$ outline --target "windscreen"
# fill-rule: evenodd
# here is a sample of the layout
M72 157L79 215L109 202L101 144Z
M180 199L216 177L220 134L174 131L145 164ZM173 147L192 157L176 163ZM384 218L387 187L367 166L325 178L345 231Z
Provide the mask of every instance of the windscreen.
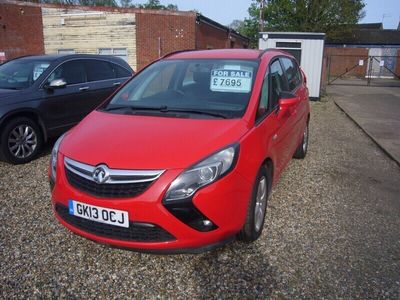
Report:
M193 112L215 113L226 118L236 118L242 116L247 106L251 94L258 65L258 61L248 60L225 60L217 59L203 60L199 59L189 60L166 60L157 62L137 75L123 88L115 95L106 108L129 106L135 108L148 109L168 111L182 111Z
M18 60L14 60L1 65L0 66L0 88L7 89L24 89L30 87L49 66L51 62L47 61L38 61Z

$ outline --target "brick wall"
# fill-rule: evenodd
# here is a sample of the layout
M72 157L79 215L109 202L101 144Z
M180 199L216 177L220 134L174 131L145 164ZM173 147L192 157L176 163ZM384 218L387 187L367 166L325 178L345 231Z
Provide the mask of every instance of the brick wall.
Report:
M5 52L7 60L25 55L36 54L44 54L44 48L41 8L37 7L21 5L15 5L3 3L0 3L0 52Z
M238 37L234 35L230 38L228 32L214 27L208 24L202 22L199 24L197 24L196 41L196 45L197 49L210 49L233 48L244 48L248 46L243 40Z
M136 60L136 35L135 14L131 13L103 11L99 14L89 15L96 10L89 11L72 7L67 9L63 8L57 8L43 7L42 12L45 53L50 54L58 53L59 49L73 49L75 53L92 54L97 54L100 48L122 49L126 49L127 53L127 63L135 70L137 69Z
M195 14L181 15L163 15L144 12L145 13L136 13L137 60L138 70L144 67L154 60L168 53L179 50L190 49L195 49Z
M207 23L200 21L196 23L197 14L193 12L185 12L133 9L126 9L106 7L71 6L51 4L26 3L10 0L0 4L0 52L5 51L7 59L24 55L35 54L54 53L59 49L73 49L78 53L96 53L98 48L127 48L129 62L134 69L139 70L157 58L173 51L189 49L226 48L244 48L248 42L235 35L230 36L227 30L220 29ZM89 12L102 11L104 15L83 16L85 11ZM62 16L70 12L78 12L77 16Z
M325 67L330 69L325 71L327 72L329 71L330 76L337 76L342 74L346 72L346 76L362 77L366 77L367 70L368 60L367 62L368 54L368 48L337 48L325 47L324 56L328 59L325 59ZM364 59L364 65L359 67L359 60Z
M227 48L228 39L227 32L216 28L204 23L199 23L201 24L197 24L196 47L198 49L214 49Z

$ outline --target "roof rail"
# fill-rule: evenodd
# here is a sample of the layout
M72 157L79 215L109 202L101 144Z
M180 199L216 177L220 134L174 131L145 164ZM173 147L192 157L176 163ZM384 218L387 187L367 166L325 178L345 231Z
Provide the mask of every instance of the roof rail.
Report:
M278 49L272 48L268 48L263 50L259 53L258 58L259 60L265 53L271 51L276 50Z
M184 50L179 50L170 52L161 57L161 59L164 59L165 58L173 55L176 54L189 51L196 51L196 49L182 49Z

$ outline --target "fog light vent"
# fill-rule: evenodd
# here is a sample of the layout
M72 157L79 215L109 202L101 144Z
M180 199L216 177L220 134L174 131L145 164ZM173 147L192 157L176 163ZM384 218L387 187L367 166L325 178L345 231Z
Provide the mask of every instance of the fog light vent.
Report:
M218 228L215 224L200 212L193 204L191 198L187 198L189 199L184 199L179 201L169 202L165 202L163 203L169 212L182 222L196 230L204 232L210 231L214 230Z

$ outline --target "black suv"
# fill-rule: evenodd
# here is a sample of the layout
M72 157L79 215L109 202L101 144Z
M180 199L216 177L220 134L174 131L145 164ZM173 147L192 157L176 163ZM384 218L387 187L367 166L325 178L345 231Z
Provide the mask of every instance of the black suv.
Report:
M130 78L134 72L123 59L112 56L85 55L50 55L21 57L0 65L0 154L4 160L15 164L24 163L32 160L38 153L41 147L49 138L58 136L76 124L110 95L120 85Z

